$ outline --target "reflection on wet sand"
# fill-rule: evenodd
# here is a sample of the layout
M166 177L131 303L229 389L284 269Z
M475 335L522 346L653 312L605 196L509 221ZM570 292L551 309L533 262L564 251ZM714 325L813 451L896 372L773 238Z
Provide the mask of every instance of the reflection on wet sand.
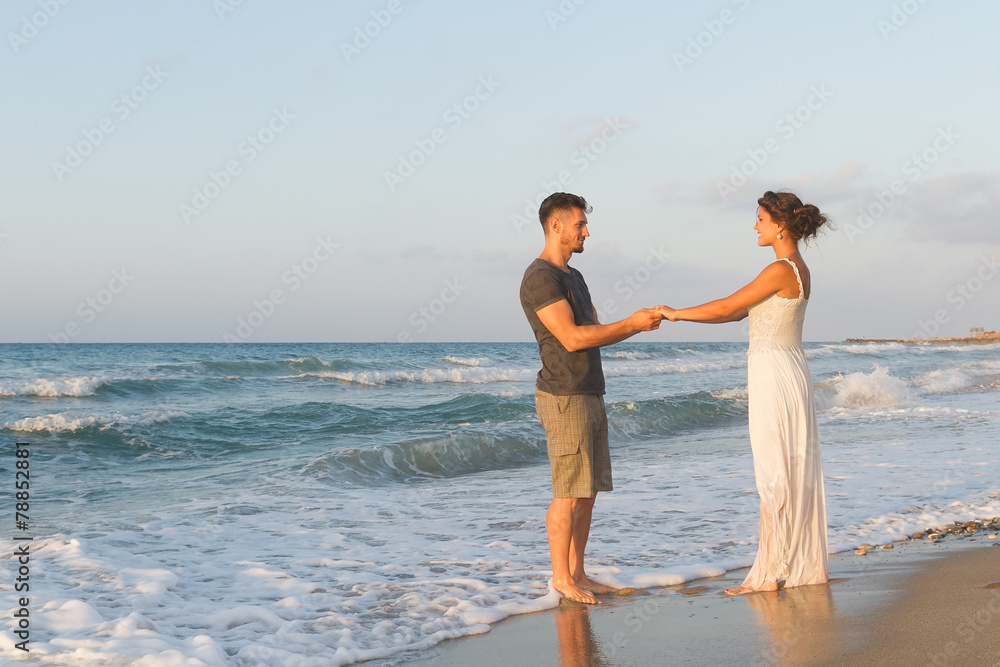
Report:
M556 612L556 622L558 637L560 667L610 667L611 664L606 659L592 629L590 619L590 609L584 606L565 602Z
M742 597L754 612L759 623L768 631L769 645L752 664L771 665L804 665L828 655L834 649L831 628L835 613L830 584L821 584L786 589L775 592L764 592L749 594Z

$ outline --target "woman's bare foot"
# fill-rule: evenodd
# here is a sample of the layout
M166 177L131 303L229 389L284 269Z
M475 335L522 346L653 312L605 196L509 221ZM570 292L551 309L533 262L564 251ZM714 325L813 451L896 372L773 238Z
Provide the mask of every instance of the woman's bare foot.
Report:
M572 581L562 580L558 581L553 578L552 587L565 598L577 602L585 604L601 604L591 592L582 588Z
M765 582L764 586L758 589L749 588L742 585L735 588L727 589L724 592L725 595L733 597L746 594L760 592L775 592L779 590L779 586L777 581L773 582Z

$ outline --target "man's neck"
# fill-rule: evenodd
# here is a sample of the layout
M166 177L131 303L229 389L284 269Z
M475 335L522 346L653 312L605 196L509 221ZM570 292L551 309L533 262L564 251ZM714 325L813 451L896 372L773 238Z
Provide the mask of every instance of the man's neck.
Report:
M556 266L566 273L570 273L568 262L573 253L567 253L561 248L554 248L547 245L538 257Z

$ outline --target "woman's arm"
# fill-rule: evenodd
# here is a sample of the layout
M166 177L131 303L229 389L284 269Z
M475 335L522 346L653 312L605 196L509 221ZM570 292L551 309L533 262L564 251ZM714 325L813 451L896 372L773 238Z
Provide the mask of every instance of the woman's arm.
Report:
M671 321L688 321L704 323L722 323L742 320L747 316L749 307L793 283L797 285L792 268L786 262L776 261L765 268L753 281L730 296L712 301L693 307L681 309L673 309L661 307L663 316Z
M748 307L743 307L735 313L727 317L718 318L710 321L702 322L703 323L715 324L720 323L735 322L740 321L748 317Z
M700 323L715 324L740 321L744 319L748 316L748 308L743 308L728 317L721 317L710 320L698 320ZM659 312L663 318L672 321L678 321L673 315L677 310L662 305L655 308Z

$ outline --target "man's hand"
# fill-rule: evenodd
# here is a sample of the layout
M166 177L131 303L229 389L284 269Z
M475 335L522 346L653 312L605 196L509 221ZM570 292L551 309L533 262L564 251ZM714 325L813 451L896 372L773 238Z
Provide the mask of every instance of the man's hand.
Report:
M592 325L575 325L573 312L567 300L563 299L536 311L540 321L564 347L568 351L572 352L595 347L601 347L621 342L640 332L658 329L662 317L655 309L649 308L640 310L621 320L607 325L596 324Z
M635 312L629 317L630 323L637 331L650 331L658 329L663 317L656 308L646 308Z

